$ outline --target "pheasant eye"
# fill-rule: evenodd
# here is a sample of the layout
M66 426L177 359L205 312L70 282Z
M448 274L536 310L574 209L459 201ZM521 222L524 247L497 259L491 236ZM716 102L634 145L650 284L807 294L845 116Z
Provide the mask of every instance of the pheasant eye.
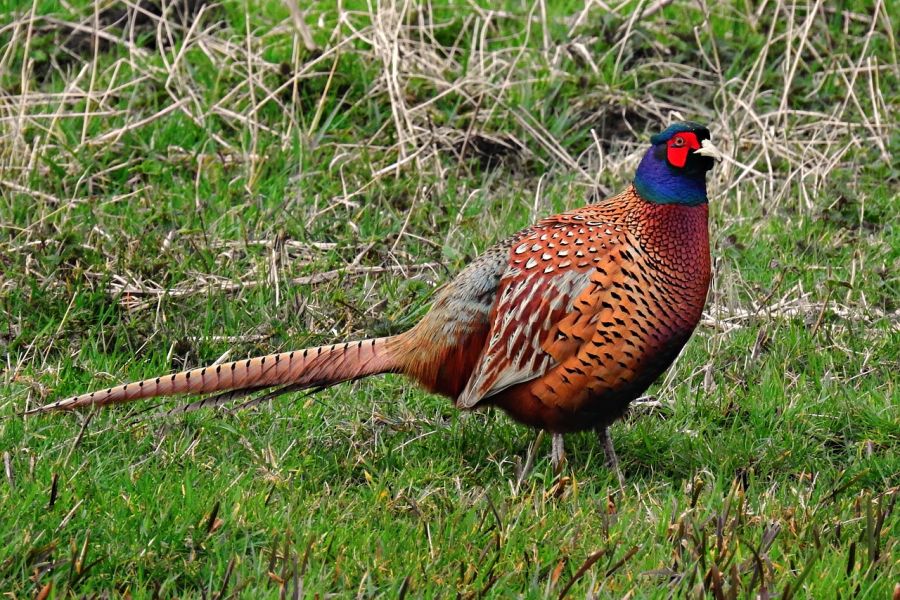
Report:
M670 165L677 168L681 168L685 166L690 148L700 147L693 138L693 134L689 132L676 135L671 138L668 143L667 154L667 159Z

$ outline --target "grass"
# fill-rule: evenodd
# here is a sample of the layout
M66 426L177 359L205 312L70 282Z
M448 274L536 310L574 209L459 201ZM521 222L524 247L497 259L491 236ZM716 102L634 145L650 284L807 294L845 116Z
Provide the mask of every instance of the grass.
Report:
M900 584L900 390L900 235L897 228L899 69L890 5L880 2L794 3L505 2L473 1L301 3L299 11L277 2L135 4L5 0L0 11L13 17L0 28L0 448L0 589L10 597L89 595L259 597L295 595L559 597L889 597ZM592 434L567 436L568 465L560 478L552 474L545 435L527 477L519 472L536 434L497 413L462 413L393 375L341 386L312 397L294 395L238 415L206 411L160 421L139 417L147 405L23 420L18 412L58 397L216 360L402 331L425 312L431 292L489 245L544 215L584 204L594 188L606 195L627 183L650 134L677 117L708 122L718 145L732 157L712 172L711 224L715 277L703 323L676 364L612 433L628 485L619 495Z

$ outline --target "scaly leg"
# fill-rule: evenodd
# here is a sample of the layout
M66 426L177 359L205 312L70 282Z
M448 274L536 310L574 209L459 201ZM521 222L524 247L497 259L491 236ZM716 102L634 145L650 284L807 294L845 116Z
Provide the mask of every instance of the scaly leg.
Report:
M558 475L562 471L565 461L564 441L563 434L559 433L552 433L552 441L551 462L553 467L554 473Z
M603 426L596 429L600 441L603 447L605 454L607 467L614 472L618 480L620 488L624 489L625 480L619 467L618 461L610 435L607 426Z

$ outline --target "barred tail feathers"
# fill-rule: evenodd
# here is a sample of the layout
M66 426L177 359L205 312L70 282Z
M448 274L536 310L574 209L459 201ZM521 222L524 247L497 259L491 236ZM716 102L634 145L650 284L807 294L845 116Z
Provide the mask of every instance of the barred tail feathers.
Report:
M70 410L87 406L97 406L179 394L196 395L233 390L259 389L288 384L297 389L312 387L325 387L371 375L399 371L399 366L389 343L392 338L375 338L364 340L279 353L215 365L125 384L68 398L27 411L26 415L62 410Z

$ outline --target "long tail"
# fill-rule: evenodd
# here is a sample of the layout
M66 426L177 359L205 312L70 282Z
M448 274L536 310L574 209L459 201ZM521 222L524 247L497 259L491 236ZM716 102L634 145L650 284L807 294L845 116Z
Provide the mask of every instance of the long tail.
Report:
M400 371L400 366L392 349L395 338L376 338L359 341L274 354L210 366L125 384L64 399L27 411L26 415L91 406L97 406L179 394L195 395L240 390L254 391L286 384L292 390L311 388L322 388L375 374Z

